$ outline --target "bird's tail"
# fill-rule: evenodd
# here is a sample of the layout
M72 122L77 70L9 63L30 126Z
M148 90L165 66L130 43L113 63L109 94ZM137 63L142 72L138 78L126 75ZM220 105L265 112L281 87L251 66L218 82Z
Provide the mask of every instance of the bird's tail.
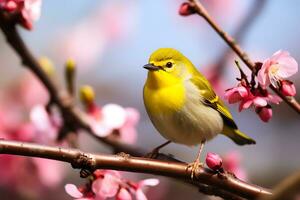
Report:
M223 132L223 134L227 136L233 140L236 144L241 145L252 144L256 144L256 141L251 138L242 132L237 129L235 129L225 126Z

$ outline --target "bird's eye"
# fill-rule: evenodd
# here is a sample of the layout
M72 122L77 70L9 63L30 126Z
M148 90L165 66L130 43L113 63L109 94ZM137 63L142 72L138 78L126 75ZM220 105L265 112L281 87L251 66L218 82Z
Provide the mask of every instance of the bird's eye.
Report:
M168 62L166 65L166 67L170 68L174 65L170 62Z

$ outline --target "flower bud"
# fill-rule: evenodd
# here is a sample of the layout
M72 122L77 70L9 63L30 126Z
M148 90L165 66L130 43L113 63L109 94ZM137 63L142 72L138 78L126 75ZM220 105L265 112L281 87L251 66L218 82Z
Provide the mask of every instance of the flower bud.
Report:
M4 4L3 7L6 11L10 12L14 12L18 7L17 3L15 1L9 0L11 1L6 1L6 4L5 2L1 3Z
M256 108L256 112L259 116L262 121L267 122L272 118L272 110L270 106L265 106L267 107L258 107Z
M281 93L285 96L295 96L296 94L296 89L293 83L294 82L292 82L288 80L283 80L281 81L281 85L280 89Z
M72 96L74 94L75 86L75 78L76 64L74 60L72 59L68 59L65 65L65 79L68 91Z
M45 57L40 57L39 59L39 63L43 70L47 75L51 77L52 76L55 74L55 68L53 63L49 58Z
M84 85L86 86L82 86L80 90L80 97L81 101L87 108L94 104L95 96L95 95L94 91L92 87L88 85Z
M182 16L188 16L195 13L195 12L194 8L189 4L191 3L186 2L182 4L181 5L179 9L179 14Z
M221 157L217 154L213 153L207 153L206 159L206 163L209 168L213 170L219 170L222 166L222 161Z

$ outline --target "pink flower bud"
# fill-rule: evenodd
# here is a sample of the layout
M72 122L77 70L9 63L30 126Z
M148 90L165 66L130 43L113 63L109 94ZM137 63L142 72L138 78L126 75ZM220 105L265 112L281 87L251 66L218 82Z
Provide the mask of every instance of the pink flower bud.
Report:
M292 82L288 80L283 80L281 81L281 85L280 89L281 93L285 96L295 96L296 94L296 89L293 83L294 82Z
M11 0L12 1L7 1L4 6L4 9L9 12L12 12L16 10L18 6L16 2Z
M195 12L194 8L189 4L191 3L186 2L182 4L181 5L179 9L179 14L182 16L188 16L195 13Z
M222 166L222 161L221 157L217 154L213 153L207 153L206 159L206 163L209 168L213 170L219 170Z
M272 115L272 111L271 107L265 106L267 107L258 107L256 108L256 112L259 116L262 121L267 122L271 119Z

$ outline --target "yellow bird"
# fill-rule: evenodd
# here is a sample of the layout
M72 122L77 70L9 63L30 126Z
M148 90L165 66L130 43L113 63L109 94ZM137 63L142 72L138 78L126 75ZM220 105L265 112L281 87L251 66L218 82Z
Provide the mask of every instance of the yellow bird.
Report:
M231 114L220 98L216 95L208 80L198 71L191 61L178 51L172 48L160 48L150 55L148 64L144 65L148 72L147 80L144 86L143 95L145 106L150 119L160 134L169 141L156 148L157 152L162 147L172 142L190 146L200 144L199 152L195 161L191 165L193 174L200 164L199 160L204 143L221 133L233 140L237 145L255 144L255 141L240 131L235 123Z

